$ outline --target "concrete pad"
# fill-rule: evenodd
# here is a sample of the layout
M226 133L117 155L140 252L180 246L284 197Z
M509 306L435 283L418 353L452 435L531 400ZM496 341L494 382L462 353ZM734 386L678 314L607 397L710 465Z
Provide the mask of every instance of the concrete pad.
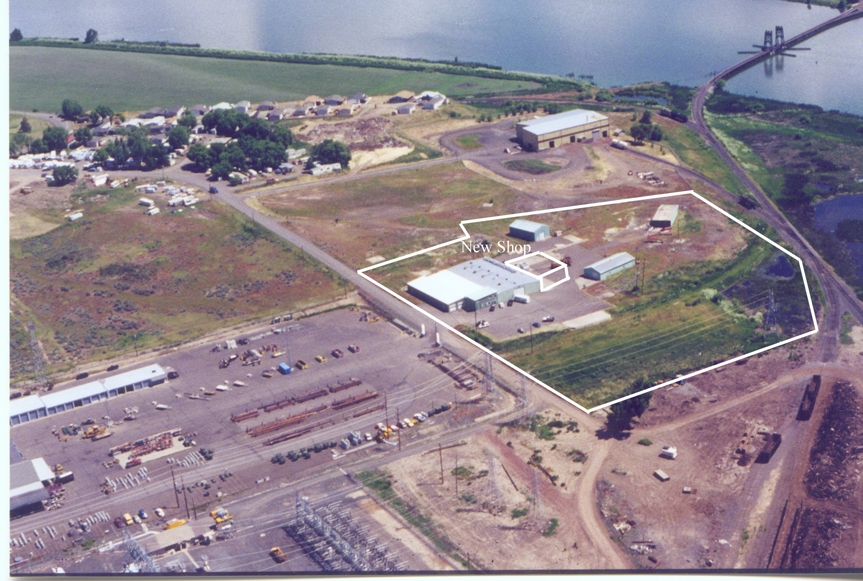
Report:
M601 323L611 319L611 315L605 311L599 311L585 315L563 322L563 325L572 329L579 329Z

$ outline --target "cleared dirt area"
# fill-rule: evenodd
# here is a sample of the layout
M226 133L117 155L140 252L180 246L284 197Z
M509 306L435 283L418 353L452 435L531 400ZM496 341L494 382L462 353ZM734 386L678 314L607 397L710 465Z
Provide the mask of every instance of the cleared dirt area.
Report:
M527 416L508 427L491 428L459 445L413 457L382 467L389 474L393 489L407 503L416 507L433 521L475 566L484 570L578 570L626 567L627 563L605 535L596 535L583 524L584 516L576 508L582 495L592 495L590 481L581 487L580 482L596 450L604 445L578 426L577 417L555 410L547 410L539 417ZM441 459L443 464L443 484L441 480Z

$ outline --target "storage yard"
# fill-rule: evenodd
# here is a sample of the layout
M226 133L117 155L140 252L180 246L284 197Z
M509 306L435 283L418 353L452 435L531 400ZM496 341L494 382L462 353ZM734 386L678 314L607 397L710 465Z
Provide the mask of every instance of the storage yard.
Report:
M452 410L451 402L467 398L445 372L416 355L424 345L385 322L374 322L361 310L345 309L297 321L287 321L229 340L238 349L227 352L257 351L262 357L235 358L227 367L220 367L226 341L164 355L158 359L166 369L176 369L179 376L164 383L13 427L12 439L25 458L43 456L75 472L75 479L63 488L64 506L85 506L96 501L112 517L125 510L163 506L168 517L190 518L171 490L171 480L193 484L183 495L199 516L223 496L233 502L267 480L283 478L288 467L292 475L312 474L339 457L358 458L365 455L385 453L399 448L399 436L390 432L376 442L370 434L380 435L375 423L403 424L402 419L422 415L427 426L438 429L452 421L464 421L463 413ZM45 542L49 551L89 539L108 540L117 535L110 526L107 535L98 527L64 542L68 527L60 521L51 524L61 533ZM89 421L109 425L113 438L94 442L76 429L67 434L59 429L70 425L86 427ZM287 359L289 353L294 362L310 361L304 369L295 364L289 374L263 375ZM243 467L278 454L293 456L287 467L277 462L249 471ZM414 438L419 428L406 425L404 437ZM50 510L34 518L51 522ZM339 340L333 343L331 330L340 327ZM279 350L261 351L275 343ZM194 485L203 479L208 481L206 486ZM208 482L218 475L222 481Z

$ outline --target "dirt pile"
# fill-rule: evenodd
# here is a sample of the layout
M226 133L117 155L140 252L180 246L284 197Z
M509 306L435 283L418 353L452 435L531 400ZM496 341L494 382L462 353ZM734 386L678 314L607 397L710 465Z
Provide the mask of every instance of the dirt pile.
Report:
M373 117L335 123L323 123L316 126L307 133L299 136L305 141L313 143L318 143L326 139L335 139L345 142L352 151L368 151L388 147L410 147L409 143L396 138L388 133L392 123L387 119L376 117Z
M837 382L831 389L831 402L822 420L818 433L818 438L810 453L810 466L805 479L808 493L812 498L845 501L853 500L860 473L858 465L863 451L863 431L860 396L849 382Z

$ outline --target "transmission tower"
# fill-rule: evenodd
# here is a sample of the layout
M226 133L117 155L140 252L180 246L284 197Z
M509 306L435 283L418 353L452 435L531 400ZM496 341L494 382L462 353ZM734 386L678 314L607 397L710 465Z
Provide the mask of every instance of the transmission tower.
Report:
M500 494L497 485L495 461L494 457L491 452L487 452L488 467L488 484L487 497L488 507L490 512L495 512L501 507Z
M768 330L773 326L776 325L776 306L774 294L772 288L769 292L767 310L767 315L765 323L765 329Z
M124 546L131 560L127 567L131 568L130 565L135 565L138 572L145 573L160 573L159 567L130 534L127 528L123 528L122 531L124 539Z
M484 389L487 395L492 392L493 379L492 372L492 359L490 354L486 352L485 358Z
M30 345L33 355L35 370L38 376L40 383L40 387L46 387L47 383L42 355L35 330L35 324L32 322L28 322L27 327L30 337Z
M541 530L546 526L540 495L538 480L537 470L531 467L531 482L532 512L531 518L536 526Z

